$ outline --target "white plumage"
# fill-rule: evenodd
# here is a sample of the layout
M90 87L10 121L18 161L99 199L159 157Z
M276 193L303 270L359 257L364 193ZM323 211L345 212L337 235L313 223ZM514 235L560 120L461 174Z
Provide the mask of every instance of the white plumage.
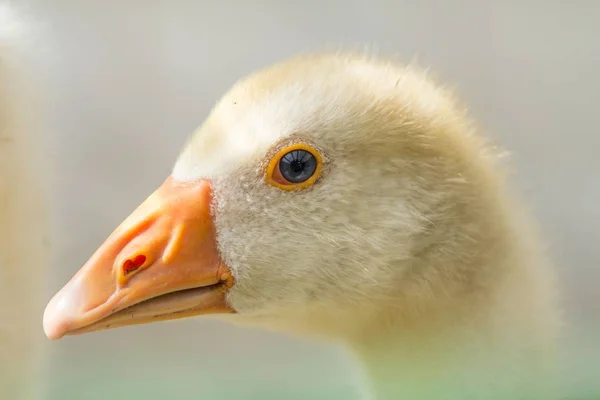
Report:
M25 36L24 28L8 3L1 3L0 8L0 400L31 400L36 392L38 365L40 360L39 345L40 334L39 315L43 299L42 292L44 288L45 269L48 259L47 249L44 243L47 231L44 197L42 193L39 167L41 140L37 125L39 109L32 92L31 75L24 60Z

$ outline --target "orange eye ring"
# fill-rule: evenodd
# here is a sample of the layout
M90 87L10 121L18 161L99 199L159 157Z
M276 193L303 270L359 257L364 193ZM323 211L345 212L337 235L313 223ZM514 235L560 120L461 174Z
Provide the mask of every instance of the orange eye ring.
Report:
M297 143L281 149L274 155L267 166L266 173L266 180L268 184L282 190L289 191L306 189L317 181L321 173L323 165L323 159L319 152L311 146L304 143ZM306 180L299 182L292 182L285 178L281 171L280 165L283 158L290 153L299 150L309 153L315 159L316 165L315 169L310 176Z

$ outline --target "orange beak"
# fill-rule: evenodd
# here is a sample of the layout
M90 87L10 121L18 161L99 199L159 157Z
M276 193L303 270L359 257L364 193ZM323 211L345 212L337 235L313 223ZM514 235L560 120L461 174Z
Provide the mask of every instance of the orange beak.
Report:
M215 227L210 212L212 193L209 182L179 183L170 177L119 226L89 260L61 290L52 298L45 310L43 324L46 335L51 339L57 339L63 336L144 323L182 318L203 314L234 312L225 301L226 292L233 284L233 275L221 260L217 250Z

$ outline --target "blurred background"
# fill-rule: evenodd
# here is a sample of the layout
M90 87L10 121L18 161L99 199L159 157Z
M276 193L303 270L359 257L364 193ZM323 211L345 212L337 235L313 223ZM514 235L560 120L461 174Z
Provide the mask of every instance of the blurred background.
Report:
M131 0L111 1L71 0L25 0L17 2L35 17L43 34L34 53L48 103L44 145L53 169L49 186L52 190L53 255L51 277L47 285L48 298L66 282L107 236L168 174L186 137L204 120L213 104L236 80L254 70L300 52L338 48L365 49L384 55L398 55L408 62L415 58L457 89L487 133L513 154L514 182L541 221L552 255L560 269L569 326L565 339L564 379L572 399L600 399L600 156L599 112L600 98L600 3L595 1L525 1L437 0L255 1ZM48 343L46 400L99 399L358 399L357 367L340 349L249 329L243 329L204 319L119 329Z

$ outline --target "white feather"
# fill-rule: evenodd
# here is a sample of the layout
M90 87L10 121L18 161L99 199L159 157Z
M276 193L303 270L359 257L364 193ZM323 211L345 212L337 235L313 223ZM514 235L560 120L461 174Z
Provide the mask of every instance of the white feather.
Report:
M494 399L501 400L550 399L556 395L552 386L551 370L554 339L558 325L553 269L539 247L536 229L506 187L504 171L497 165L498 153L483 137L457 100L414 65L406 66L365 56L341 53L299 57L266 69L239 82L223 97L183 151L172 173L179 180L212 179L215 193L214 211L220 252L237 279L227 298L238 314L223 318L235 322L322 336L345 343L363 364L375 399ZM312 187L302 192L283 192L265 184L262 167L277 148L293 139L312 142L327 157L322 178Z

